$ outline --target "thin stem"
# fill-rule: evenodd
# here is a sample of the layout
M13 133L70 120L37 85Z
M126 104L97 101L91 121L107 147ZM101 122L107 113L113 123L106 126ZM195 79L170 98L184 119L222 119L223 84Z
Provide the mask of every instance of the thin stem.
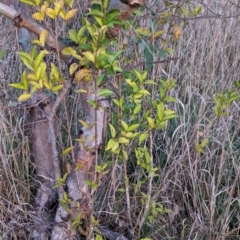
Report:
M149 211L150 207L152 191L153 174L150 174L148 178L148 184L147 199L145 203L145 206L143 214L138 225L139 226L138 231L138 236L140 236L142 227ZM153 167L153 145L152 130L150 130L149 133L149 146L150 160L151 170Z
M132 226L131 209L130 195L129 192L130 191L129 184L129 180L127 174L127 159L125 158L124 151L125 151L124 144L121 144L122 157L123 165L124 180L125 188L126 197L127 207L127 213L130 224L130 226ZM121 78L122 77L118 76L116 78L118 82L119 97L120 99L122 94L121 89ZM119 120L121 121L123 120L123 116L122 107L118 107Z

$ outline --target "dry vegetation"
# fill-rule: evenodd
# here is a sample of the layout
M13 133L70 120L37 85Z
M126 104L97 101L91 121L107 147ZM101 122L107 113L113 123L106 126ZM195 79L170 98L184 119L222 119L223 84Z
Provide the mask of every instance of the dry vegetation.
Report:
M192 20L187 23L179 40L170 44L175 51L174 55L180 59L165 65L154 64L151 77L155 79L171 77L177 79L177 86L172 94L179 101L174 106L179 118L169 123L165 132L155 132L154 139L154 160L159 169L159 177L154 180L154 198L172 213L159 215L153 224L144 224L144 234L152 239L213 239L240 239L240 209L239 205L240 193L239 184L240 160L240 110L237 102L232 105L227 117L217 118L214 113L214 95L232 87L234 80L239 80L240 72L239 64L240 40L240 20L238 16L230 18L217 18ZM8 86L9 83L18 81L23 67L15 53L19 48L14 27L11 26L11 22L0 16L0 49L5 50L5 57L0 63L0 214L0 238L7 239L27 239L28 221L30 211L34 193L34 166L31 154L31 145L28 139L27 110L14 105L19 93ZM69 93L63 104L58 116L58 146L60 151L68 146L77 133L77 121L81 116L81 106L75 93ZM104 222L108 223L115 222L119 223L124 220L124 215L121 211L124 204L124 199L117 199L117 205L111 197L112 182L104 178L95 203L96 215ZM202 7L206 14L211 14L210 10L227 15L233 15L240 10L240 6L235 6L226 0L209 0L208 7ZM120 40L132 47L125 54L133 59L138 59L141 52L140 46L132 44L132 38L136 32L131 28L128 33L120 36ZM141 173L132 167L136 165L133 160L129 165L129 172L135 180L143 179ZM209 139L209 143L202 154L196 151L196 143L200 143L205 139ZM145 17L136 17L134 25L139 24L143 27L149 27L149 19ZM122 172L121 165L115 165L118 174L114 186L122 186ZM133 197L132 202L133 219L137 216L138 201ZM162 7L161 3L156 7L157 1L151 0L148 6L155 6L151 10L158 12ZM71 161L71 155L62 159L64 169L67 162ZM154 42L154 46L159 47L160 42ZM149 10L145 10L146 17ZM119 214L109 214L110 212Z

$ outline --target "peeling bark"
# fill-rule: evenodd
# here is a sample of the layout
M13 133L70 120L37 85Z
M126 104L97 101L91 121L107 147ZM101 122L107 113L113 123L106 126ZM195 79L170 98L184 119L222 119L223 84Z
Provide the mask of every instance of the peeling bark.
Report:
M44 95L40 95L36 94L32 100L33 106L30 111L31 133L32 151L34 159L34 164L36 172L38 185L34 206L36 211L32 214L35 215L33 229L31 235L31 239L36 239L43 240L48 238L53 222L55 214L54 206L56 205L57 197L56 191L52 189L54 182L55 178L53 162L53 157L50 139L49 138L48 121L46 115L46 109L51 110L52 101Z

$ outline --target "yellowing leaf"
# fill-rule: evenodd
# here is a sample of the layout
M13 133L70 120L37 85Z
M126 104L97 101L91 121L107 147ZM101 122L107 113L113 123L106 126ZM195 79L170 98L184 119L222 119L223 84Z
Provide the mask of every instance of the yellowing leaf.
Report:
M28 82L26 71L24 70L22 74L22 83L25 88L26 91L28 88L29 83Z
M62 9L64 5L64 1L62 0L58 1L60 2L56 2L54 3L55 7L56 8L54 8L56 15L58 15L60 10Z
M84 121L83 120L79 120L79 121L82 125L83 126L87 129L89 128L88 124Z
M63 49L62 52L63 55L72 55L77 53L75 49L71 47L67 47Z
M35 5L35 2L31 0L20 0L20 1L29 5Z
M72 147L69 147L65 149L64 150L62 153L62 155L65 155L69 153L69 151L70 153L73 148L74 150L74 146L70 146Z
M128 131L132 131L139 127L140 124L134 124L128 127Z
M125 144L125 143L129 143L129 140L127 138L121 137L118 139L118 143Z
M121 120L121 124L124 130L127 131L128 130L128 126L126 122L122 121Z
M151 33L148 28L137 28L136 31L139 35L146 36L150 36L151 34Z
M43 48L45 46L45 42L47 38L47 34L48 34L47 30L43 29L45 30L41 31L39 39L42 45Z
M40 52L34 61L33 66L35 70L38 68L42 61L47 51L45 50L44 50L40 51Z
M72 75L76 70L79 66L77 63L72 63L69 68L69 74Z
M149 117L147 117L147 120L149 125L151 129L154 128L155 124L153 119Z
M109 123L109 125L112 139L113 138L115 138L116 134L115 128Z
M65 19L66 21L70 19L75 15L78 10L79 9L73 9L69 11L68 11L65 16Z
M88 92L84 89L79 89L75 91L78 93L86 93Z
M27 77L29 80L38 81L39 80L38 76L34 73L29 73L27 76Z
M75 1L76 0L65 0L65 3L71 8L72 8Z
M111 90L107 89L101 89L99 92L98 96L109 96L114 94L115 93Z
M56 17L56 13L55 10L51 8L47 8L45 12L47 16L53 19L57 18Z
M40 5L41 1L42 0L35 0L35 5L38 6Z
M82 54L90 61L94 63L95 60L94 55L90 52L83 52Z
M175 24L173 27L174 39L176 41L180 38L181 34L182 34L181 29L179 25Z
M52 87L51 91L54 93L59 93L57 92L63 88L63 85L56 85L58 86Z
M44 15L39 12L35 12L37 13L32 14L32 16L35 20L39 21L43 21L44 19Z
M75 75L75 79L74 77L75 81L79 82L78 81L82 80L82 79L87 77L91 77L91 70L85 69L80 69Z
M158 30L158 31L151 35L151 39L153 39L157 40L161 35L165 33L165 31L163 30Z
M20 83L12 83L8 85L12 87L13 87L17 89L26 90L26 87Z
M31 98L31 94L26 93L21 95L20 95L18 99L19 102L25 101Z

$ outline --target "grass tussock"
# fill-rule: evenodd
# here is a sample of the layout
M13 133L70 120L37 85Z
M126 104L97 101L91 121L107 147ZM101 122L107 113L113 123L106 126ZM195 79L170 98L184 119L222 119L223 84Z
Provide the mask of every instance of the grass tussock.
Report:
M172 211L157 216L152 224L144 223L143 234L152 239L182 239L215 240L240 239L240 207L239 203L240 193L239 185L240 163L240 109L237 101L229 108L227 117L220 118L215 116L213 99L216 93L233 88L233 80L239 80L240 72L239 64L240 56L240 31L239 16L226 18L205 18L190 20L183 28L183 22L179 20L182 29L181 38L177 41L169 40L169 44L174 50L174 56L180 60L162 64L154 64L149 77L156 80L164 78L173 78L177 80L177 86L171 94L176 98L178 103L173 105L179 117L169 122L166 130L154 132L154 164L159 167L158 177L154 178L153 187L153 200ZM0 235L5 239L25 239L28 234L31 206L34 196L34 165L31 153L31 145L28 138L27 115L27 109L19 108L14 105L19 93L8 86L9 83L20 81L19 74L23 67L15 53L20 48L16 39L16 32L7 19L0 16L0 49L5 50L5 56L0 65L0 198ZM111 192L123 186L123 170L121 165L116 164L107 177L115 180L104 179L96 196L95 211L97 216L113 228L118 227L118 231L125 232L123 207L125 200L124 196L116 193L114 199ZM78 96L72 91L66 98L61 107L58 117L58 146L60 151L69 146L75 137L78 129L78 119L82 118L81 107ZM150 28L150 18L137 16L133 22L129 32L119 37L120 41L130 46L129 50L124 53L126 58L137 59L130 64L134 66L145 59L140 59L142 48L137 44L132 44L133 36L138 37L135 31L135 24ZM218 0L209 0L202 8L201 14L208 15L215 13L234 16L240 7L236 1ZM135 168L134 158L129 164L129 174L134 186L145 177L143 173ZM131 200L133 221L138 221L138 212L141 207L140 196L132 194ZM161 12L164 4L157 1L150 1L148 5L153 11ZM209 141L200 153L196 147L205 140ZM71 161L71 156L64 156L62 160L64 170L66 163ZM161 47L163 42L157 41L152 43L153 49ZM149 9L145 9L144 16L148 16ZM158 98L158 91L151 91Z

